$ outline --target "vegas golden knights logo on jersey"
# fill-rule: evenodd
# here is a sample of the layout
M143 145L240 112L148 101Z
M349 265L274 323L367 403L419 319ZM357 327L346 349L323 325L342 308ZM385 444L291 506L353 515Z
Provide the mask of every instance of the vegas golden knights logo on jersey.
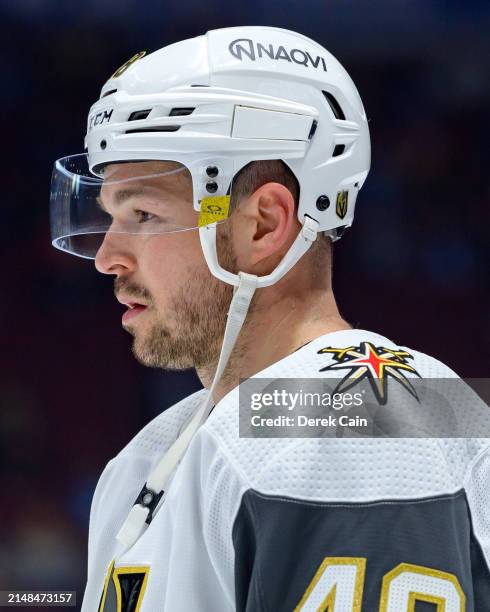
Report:
M114 560L108 569L100 602L98 612L139 612L146 587L150 568L147 566L128 566L114 567Z

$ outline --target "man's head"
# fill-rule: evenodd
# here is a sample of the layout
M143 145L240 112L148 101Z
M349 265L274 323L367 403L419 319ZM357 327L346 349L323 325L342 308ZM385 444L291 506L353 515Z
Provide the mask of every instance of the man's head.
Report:
M148 366L178 369L213 365L217 360L226 323L226 316L233 293L232 287L214 277L209 270L203 255L197 229L185 231L136 234L108 231L96 257L96 267L100 272L115 275L115 292L119 300L134 307L123 316L123 325L134 337L133 351L138 360ZM228 220L218 225L217 247L219 262L223 268L234 273L243 271L263 276L272 271L292 244L300 229L297 213L299 186L295 176L282 161L260 161L251 163L239 172L232 184L231 214ZM173 227L197 228L197 214L192 205L193 198L190 174L170 162L141 162L109 165L105 171L106 182L100 192L101 205L113 216L113 226L124 225L129 218L136 218L142 227L156 227L155 232L166 223ZM282 295L310 288L325 290L330 286L330 239L320 235L313 247L278 285L264 290Z
M158 173L161 162L147 162L154 159L176 159L189 170L155 180L150 193L119 196L105 183L101 201L123 230L108 232L96 259L99 271L116 275L116 291L123 301L139 300L143 305L124 317L124 325L135 337L135 352L144 363L167 367L205 366L218 355L233 287L244 311L255 286L260 289L251 305L256 312L261 308L274 312L271 305L294 293L296 300L306 300L312 290L329 291L330 241L338 238L353 221L357 195L369 171L370 151L368 120L354 83L336 58L316 42L294 32L277 28L247 26L210 31L205 35L176 43L126 63L106 82L89 112L85 142L86 154L58 159L52 177L51 204L52 244L65 251L91 259L100 244L92 239L106 231L111 220L98 214L93 191L100 188L100 167L117 178L132 178L140 172ZM199 205L210 196L227 203L227 189L233 176L233 212L224 223L176 233L147 232L146 227L165 226L168 209L181 218L170 218L176 227L196 228ZM146 230L125 233L127 219L119 217L125 209L132 216L129 225L139 224ZM143 207L157 202L166 210L164 217ZM248 272L256 278L230 273L226 270ZM283 55L271 52L273 48L286 50ZM283 161L262 161L265 157ZM239 313L233 301L233 314Z

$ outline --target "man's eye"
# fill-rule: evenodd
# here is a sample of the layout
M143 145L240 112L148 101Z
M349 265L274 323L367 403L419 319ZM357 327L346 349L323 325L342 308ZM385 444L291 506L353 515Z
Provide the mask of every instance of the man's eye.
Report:
M135 213L137 218L137 222L140 223L144 223L154 218L156 216L148 212L140 210L135 210Z

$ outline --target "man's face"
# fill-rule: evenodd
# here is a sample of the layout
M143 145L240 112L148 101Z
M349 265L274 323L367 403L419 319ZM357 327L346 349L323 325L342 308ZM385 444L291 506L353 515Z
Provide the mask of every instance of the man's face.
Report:
M193 210L191 177L187 170L175 172L176 164L169 162L140 162L109 165L104 172L108 183L103 185L100 195L101 204L113 218L113 230L107 233L96 257L95 264L99 272L115 275L115 293L118 300L130 307L123 316L123 327L134 336L133 351L137 359L146 366L179 369L210 365L216 363L226 322L226 315L233 292L232 288L211 275L202 254L197 227L198 213ZM231 230L228 223L223 223L219 228L218 252L221 265L232 272L237 272L236 260L232 252ZM117 227L127 227L128 220L138 231L141 227L143 232L159 232L177 228L195 228L169 233L118 233Z

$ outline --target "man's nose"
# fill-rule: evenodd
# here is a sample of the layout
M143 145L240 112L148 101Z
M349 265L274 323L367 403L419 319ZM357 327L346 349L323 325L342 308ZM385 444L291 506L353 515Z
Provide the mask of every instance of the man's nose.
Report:
M107 232L104 237L102 244L98 250L95 259L95 267L100 273L107 274L114 274L119 275L135 269L135 259L129 249L128 240L128 236L123 234L118 234L114 232Z

